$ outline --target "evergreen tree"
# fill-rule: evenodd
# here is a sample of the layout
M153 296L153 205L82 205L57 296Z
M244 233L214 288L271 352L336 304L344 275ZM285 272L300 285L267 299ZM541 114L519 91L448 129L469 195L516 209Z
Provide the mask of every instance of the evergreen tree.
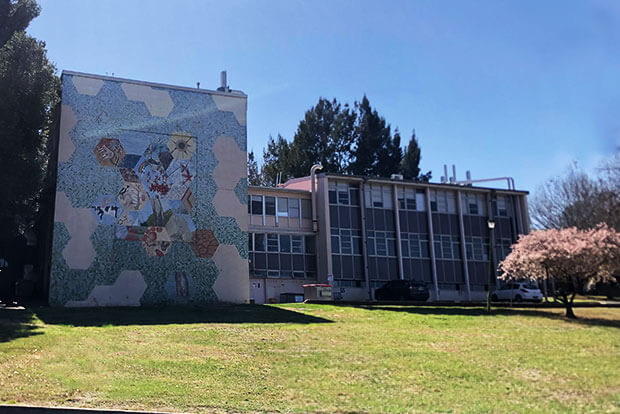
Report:
M291 154L294 161L291 165L292 169L289 173L293 176L303 176L308 174L313 164L320 163L323 167L323 172L344 173L351 158L351 148L355 140L355 126L356 116L355 112L350 110L347 104L342 105L335 99L331 102L321 97L317 104L306 112L304 119L300 122L291 146Z
M397 130L393 138L391 133L390 126L370 105L368 98L365 95L360 103L356 102L356 108L358 112L358 121L356 129L357 140L357 144L353 153L354 159L349 166L348 171L355 175L388 177L392 174L397 173L399 169L402 156L402 151L400 147L400 136Z
M253 150L248 153L247 169L248 181L249 185L259 186L263 184L263 180L256 161L255 156Z
M30 21L39 14L40 9L34 0L0 0L0 142L2 146L0 153L0 186L2 193L0 200L0 218L14 228L4 228L5 235L11 232L22 231L34 221L39 209L39 199L43 187L49 156L48 144L51 122L51 111L58 101L59 80L55 75L55 68L46 57L45 43L29 36L24 32Z
M291 156L291 144L279 134L275 140L270 135L268 142L267 148L263 150L263 159L262 176L264 185L275 186L279 176L281 173L281 182L284 182L290 178L294 178L292 165L294 161Z

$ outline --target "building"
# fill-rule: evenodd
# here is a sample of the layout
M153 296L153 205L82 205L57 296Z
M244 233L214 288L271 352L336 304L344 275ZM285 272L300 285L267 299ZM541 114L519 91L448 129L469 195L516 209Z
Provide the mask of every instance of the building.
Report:
M316 231L312 229L312 194L310 177L291 180L279 188L249 187L249 215L250 298L258 303L278 301L282 293L302 293L304 283L331 283L338 295L347 300L367 300L373 298L374 290L393 278L427 282L433 300L463 301L484 299L488 288L489 272L489 218L494 221L494 267L505 257L520 234L529 232L526 196L528 192L448 184L437 184L375 178L320 174L316 178L316 213L318 224Z
M62 91L57 164L58 168L49 282L49 303L56 306L128 306L170 303L245 302L249 301L248 268L246 146L246 94L228 89L225 82L217 91L181 87L66 71L62 75Z
M432 300L482 300L488 287L489 263L489 218L495 220L495 264L506 255L519 234L529 232L525 192L520 191L328 174L317 174L314 191L310 177L297 178L275 188L248 187L246 172L246 94L228 89L225 78L217 91L182 87L66 71L63 75L57 162L57 185L49 269L49 303L56 306L132 306L170 303L197 304L214 302L257 303L279 302L287 294L301 294L305 283L331 283L339 297L350 300L372 300L374 289L393 279L423 280L429 286Z

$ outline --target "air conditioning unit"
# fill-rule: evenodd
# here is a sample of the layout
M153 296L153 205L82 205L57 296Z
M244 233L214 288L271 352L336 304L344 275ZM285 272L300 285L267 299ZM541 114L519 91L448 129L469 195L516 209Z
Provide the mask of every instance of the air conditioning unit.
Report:
M395 180L402 181L404 178L402 174L392 174L390 178L392 179L390 180Z

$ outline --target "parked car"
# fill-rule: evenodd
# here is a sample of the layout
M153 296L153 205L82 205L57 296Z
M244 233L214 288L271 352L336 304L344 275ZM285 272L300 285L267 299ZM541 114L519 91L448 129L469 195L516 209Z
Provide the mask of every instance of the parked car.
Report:
M518 302L525 301L538 302L542 301L543 297L542 293L539 288L535 283L525 282L523 283L511 283L501 286L499 290L494 291L491 297L493 301L511 301Z
M381 287L375 290L375 300L402 300L425 301L429 299L430 295L429 291L425 283L415 282L407 280L393 280L388 282Z

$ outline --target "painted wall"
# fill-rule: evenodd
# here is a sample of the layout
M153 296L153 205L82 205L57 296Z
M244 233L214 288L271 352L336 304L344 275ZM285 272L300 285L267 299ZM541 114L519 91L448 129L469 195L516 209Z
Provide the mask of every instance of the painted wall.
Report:
M225 93L174 87L120 79L65 72L63 76L62 105L60 127L58 173L49 301L54 306L135 306L168 303L247 302L249 298L248 268L246 146L246 96L240 93Z

